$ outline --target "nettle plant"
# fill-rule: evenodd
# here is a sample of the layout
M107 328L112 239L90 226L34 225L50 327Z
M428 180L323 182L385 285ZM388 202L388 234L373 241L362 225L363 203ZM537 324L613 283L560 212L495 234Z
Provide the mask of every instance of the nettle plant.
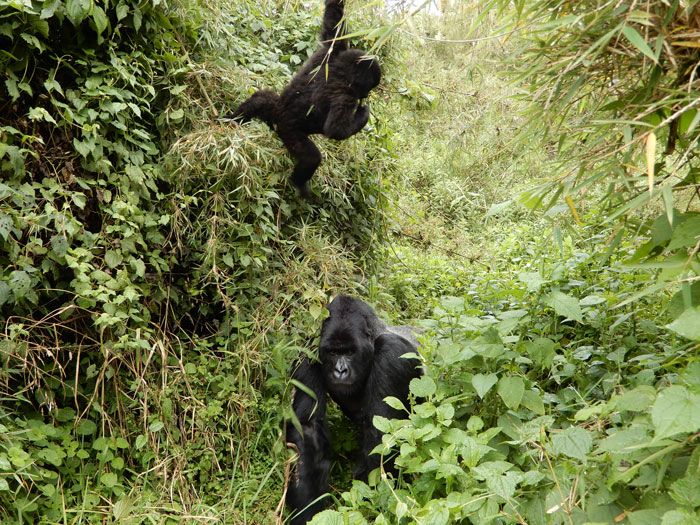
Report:
M376 452L398 451L397 463L404 475L398 483L375 474L368 485L358 482L340 497L340 511L350 523L484 524L489 523L567 524L582 523L698 523L700 506L700 364L693 358L697 350L640 315L609 314L608 300L594 292L579 298L579 292L564 287L576 279L534 279L534 271L513 285L513 295L526 298L503 308L493 308L488 312L476 305L489 303L488 297L445 298L425 326L427 330L423 352L427 374L409 385L416 404L406 409L408 420L375 419L375 425L386 433ZM334 523L340 512L330 509L317 517L314 524ZM572 277L584 264L572 264ZM387 403L398 406L398 400L388 398Z

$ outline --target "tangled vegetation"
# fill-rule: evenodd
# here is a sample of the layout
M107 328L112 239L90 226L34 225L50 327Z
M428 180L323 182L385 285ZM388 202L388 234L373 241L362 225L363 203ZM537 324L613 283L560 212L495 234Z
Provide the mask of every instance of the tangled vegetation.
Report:
M173 1L0 0L0 479L0 523L283 523L283 494L291 453L283 446L282 422L289 414L289 366L299 355L313 350L325 304L331 294L353 292L373 304L387 321L412 321L424 327L422 357L427 375L410 385L416 402L401 421L376 420L405 475L397 482L376 471L367 484L348 480L352 440L338 412L330 415L335 450L330 507L314 524L700 524L700 332L700 216L698 206L698 2L443 1L443 17L388 13L364 2L350 2L351 25L381 57L385 79L373 98L369 128L344 143L319 141L325 160L313 180L314 205L300 200L288 180L291 164L276 136L259 122L240 127L219 118L259 87L280 88L315 47L321 6L272 0L221 2Z

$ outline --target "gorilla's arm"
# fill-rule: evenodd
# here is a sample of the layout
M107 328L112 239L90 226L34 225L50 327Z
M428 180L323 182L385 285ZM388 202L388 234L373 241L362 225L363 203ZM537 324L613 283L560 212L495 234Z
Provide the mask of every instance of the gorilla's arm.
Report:
M344 13L344 0L326 0L323 20L322 24L321 39L324 44L329 46L333 40L345 35L345 25L342 21ZM348 39L338 39L333 42L334 51L342 51L348 48Z
M366 480L369 473L380 465L381 457L377 454L370 455L371 451L381 442L382 433L372 425L374 416L380 416L390 419L406 417L402 411L392 408L384 402L384 398L391 396L398 398L404 405L408 405L409 384L412 379L420 377L422 373L419 360L415 358L401 358L406 353L417 353L416 347L403 337L393 333L384 333L375 340L375 348L374 361L366 385L363 402L363 419L361 431L362 463L358 466L357 479ZM388 470L393 470L393 460L384 460Z
M323 384L322 370L320 363L312 363L307 359L303 359L293 374L293 378L305 386L314 393L316 399L299 388L294 394L293 409L301 425L302 433L289 421L286 427L286 440L296 447L299 457L290 479L287 491L287 500L292 512L291 525L299 525L304 524L325 507L325 501L319 498L328 491L328 475L330 467L330 448L325 419L326 409L326 396Z
M367 123L369 118L369 107L366 105L358 105L356 99L349 97L343 97L333 101L325 122L323 131L324 135L330 138L338 140L346 139L362 130Z

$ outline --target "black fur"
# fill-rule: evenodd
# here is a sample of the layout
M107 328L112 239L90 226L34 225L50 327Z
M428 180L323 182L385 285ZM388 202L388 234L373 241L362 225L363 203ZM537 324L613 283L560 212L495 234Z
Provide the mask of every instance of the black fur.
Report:
M363 51L349 47L347 39L337 39L346 33L343 22L344 0L326 0L321 36L321 45L295 75L279 96L271 90L261 90L255 93L233 113L232 118L240 122L245 122L258 117L276 131L295 162L292 180L304 197L309 197L308 182L321 162L321 153L308 136L314 134L322 134L332 139L343 140L359 132L367 123L369 116L369 107L361 103L379 83L381 76L380 66L375 59L367 57Z
M366 481L370 472L380 466L381 456L369 453L381 442L381 432L373 426L373 417L400 418L404 413L389 406L382 400L389 396L396 397L407 406L410 380L422 375L418 360L402 358L406 353L417 353L417 342L410 329L403 327L390 327L380 320L369 306L360 300L346 296L339 296L328 305L330 315L324 322L321 332L318 363L311 364L307 359L303 360L293 377L311 388L320 400L327 392L357 427L360 433L360 458L353 477ZM325 402L318 402L324 409L316 411L314 424L303 434L304 448L296 444L299 437L295 430L287 427L288 441L294 442L300 450L300 463L288 492L288 501L293 511L302 509L327 489L327 469L321 476L320 471L329 467L327 436L325 426ZM296 392L293 408L299 419L307 419L308 407L305 400L311 398ZM313 504L311 513L304 513L302 518L291 521L295 525L305 523L323 507ZM384 458L385 470L393 471L393 460ZM322 435L323 447L314 446ZM314 473L306 471L312 464L316 469ZM319 479L323 479L323 488L318 485Z

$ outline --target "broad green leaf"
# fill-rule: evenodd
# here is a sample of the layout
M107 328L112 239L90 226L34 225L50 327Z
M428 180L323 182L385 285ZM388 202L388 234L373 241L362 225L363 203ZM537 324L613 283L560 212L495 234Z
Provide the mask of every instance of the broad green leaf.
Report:
M384 402L391 407L397 410L405 411L406 409L401 401L395 397L389 396L384 399Z
M109 20L107 16L102 8L94 4L92 12L92 16L98 36L102 34L107 28L109 24Z
M436 385L434 381L431 377L427 376L412 379L409 386L410 390L415 396L420 397L428 397L433 395L436 391Z
M670 243L667 248L670 252L671 251L681 248L695 247L700 241L700 215L694 214L684 220L674 227Z
M24 297L29 291L32 285L32 280L28 273L22 270L15 270L10 273L9 286L13 293L16 299Z
M518 274L518 279L526 285L529 292L535 292L541 288L541 286L547 282L544 278L542 278L539 272L522 272Z
M521 402L522 405L538 415L544 415L545 411L543 400L541 396L534 391L530 390L526 390L523 394Z
M486 375L482 374L475 374L472 378L472 384L475 389L478 396L483 399L486 394L498 381L498 376L495 374L490 374Z
M641 52L652 60L657 64L657 57L641 35L637 31L637 30L630 26L626 24L622 27L622 32L629 42Z
M105 254L105 258L104 259L106 264L111 268L115 268L121 264L123 260L122 256L119 252L112 250L107 250Z
M566 318L582 322L583 320L582 313L577 299L562 292L555 289L544 298L544 304L554 309L556 313Z
M593 441L590 432L580 427L570 427L562 431L553 434L551 439L552 451L557 454L560 454L580 460L585 462L587 455L591 449Z
M101 476L100 478L100 482L104 485L109 488L113 487L118 483L118 479L117 474L109 472L111 473L106 473Z
M77 26L89 15L91 0L66 0L65 8L67 16L73 25Z
M97 429L97 425L92 421L87 419L82 419L77 427L77 433L81 436L85 436L94 434Z
M556 354L555 350L556 346L555 342L550 339L544 338L538 338L532 341L526 341L523 345L525 350L532 361L541 368L549 368L552 366L554 358Z
M656 431L656 439L670 437L682 433L688 433L700 430L700 395L692 393L682 386L674 385L662 391L659 395L651 410L652 421Z
M693 508L696 507L700 507L700 474L696 473L674 481L670 488L670 496L680 505Z
M525 388L524 382L521 377L513 376L505 376L498 382L497 392L504 402L507 407L515 411L519 406L523 396Z
M653 403L656 396L656 392L655 388L647 385L643 385L624 393L614 400L614 406L616 410L625 410L635 412L641 412L647 410Z
M700 307L695 307L686 310L673 322L666 326L667 328L688 339L695 341L700 341Z

